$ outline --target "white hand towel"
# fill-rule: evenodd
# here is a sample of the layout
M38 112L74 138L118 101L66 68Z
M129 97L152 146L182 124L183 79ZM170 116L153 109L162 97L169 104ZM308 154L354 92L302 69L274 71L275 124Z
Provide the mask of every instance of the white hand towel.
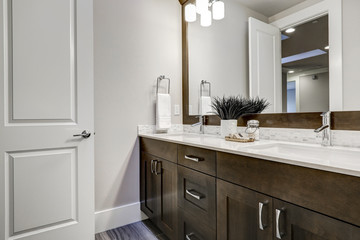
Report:
M171 126L171 96L168 94L157 94L156 105L156 129L159 130L166 130L170 128Z
M203 115L213 115L213 110L211 106L211 97L209 96L201 96L199 101L200 105L200 114Z

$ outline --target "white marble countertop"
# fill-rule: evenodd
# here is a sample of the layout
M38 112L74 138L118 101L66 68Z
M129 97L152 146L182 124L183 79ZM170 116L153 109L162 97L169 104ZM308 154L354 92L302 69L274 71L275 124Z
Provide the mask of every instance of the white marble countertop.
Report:
M138 136L159 140L208 149L223 152L251 157L310 168L328 171L338 173L360 177L360 148L336 147L323 147L320 145L266 140L262 140L251 143L243 143L226 141L218 136L214 135L194 134L182 133L172 134L140 134Z

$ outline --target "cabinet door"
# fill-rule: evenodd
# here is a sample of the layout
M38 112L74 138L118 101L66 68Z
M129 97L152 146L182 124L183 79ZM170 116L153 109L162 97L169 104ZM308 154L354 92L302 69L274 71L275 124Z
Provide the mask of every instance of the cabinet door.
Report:
M140 193L141 209L150 219L154 217L156 213L156 178L157 180L156 175L152 173L152 162L157 159L156 158L150 155L143 152L141 153L140 176Z
M275 226L274 239L293 240L351 240L360 239L360 228L309 210L278 200L274 200L274 219L273 221Z
M271 218L272 214L272 198L258 193L254 191L232 184L221 180L217 180L217 239L226 240L263 240L272 239L272 222Z
M157 160L155 165L156 187L156 206L157 207L155 224L171 239L175 239L177 235L177 171L177 165L168 161L164 160Z

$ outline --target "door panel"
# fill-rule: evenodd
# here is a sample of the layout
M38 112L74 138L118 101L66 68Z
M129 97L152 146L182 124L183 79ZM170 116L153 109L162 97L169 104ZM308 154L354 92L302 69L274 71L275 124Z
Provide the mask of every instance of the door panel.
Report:
M153 168L152 164L153 160L156 160L156 158L150 155L143 152L141 154L140 176L141 190L140 194L141 204L141 210L151 219L155 216L156 212L156 176L152 171L151 169Z
M272 212L272 200L271 198L248 189L220 180L217 180L217 239L236 240L250 240L248 239L257 240L272 239L272 224L271 220ZM259 203L263 203L261 214L259 214L260 207ZM263 231L261 229L261 224L262 224ZM261 223L260 225L260 217L261 215Z
M275 213L273 219L275 227L274 239L293 240L351 240L360 239L360 228L309 210L297 206L278 200L274 199L274 207L275 211L282 210L278 218Z
M9 95L12 96L9 109L12 113L11 120L75 120L75 81L76 65L73 63L76 57L75 48L75 0L28 0L26 1L18 0L9 1L11 11L9 11L9 19L13 21L9 26L9 32L13 33L10 37L12 49L9 53L9 65L11 66L9 74ZM43 86L41 89L37 86Z
M93 113L93 83L92 0L0 0L0 57L0 81L0 102L5 103L0 105L0 172L5 173L0 175L0 239L39 240L94 239L94 135L87 139L72 136L85 130L94 133Z
M27 232L36 229L44 228L49 225L56 225L71 221L77 221L77 207L76 170L77 160L75 148L52 150L48 151L30 152L12 153L8 155L10 179L11 182L9 192L12 193L10 218L13 219L13 229L12 234L16 235L21 232Z
M170 239L174 239L177 235L177 164L175 164L165 160L159 160L155 168L155 171L158 172L157 178L157 191L156 195L157 197L156 201L157 207L157 212L156 221L157 225Z
M281 63L281 45L280 30L277 28L271 25L250 17L249 20L249 75L250 97L257 97L266 98L270 103L270 107L265 111L271 113L282 112L282 86Z

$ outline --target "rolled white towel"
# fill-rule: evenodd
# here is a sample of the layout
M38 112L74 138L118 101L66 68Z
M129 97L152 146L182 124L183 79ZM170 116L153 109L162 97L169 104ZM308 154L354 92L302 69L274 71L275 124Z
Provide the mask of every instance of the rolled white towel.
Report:
M166 130L170 128L171 126L171 96L168 94L159 94L161 93L157 94L156 103L156 129L159 130Z

